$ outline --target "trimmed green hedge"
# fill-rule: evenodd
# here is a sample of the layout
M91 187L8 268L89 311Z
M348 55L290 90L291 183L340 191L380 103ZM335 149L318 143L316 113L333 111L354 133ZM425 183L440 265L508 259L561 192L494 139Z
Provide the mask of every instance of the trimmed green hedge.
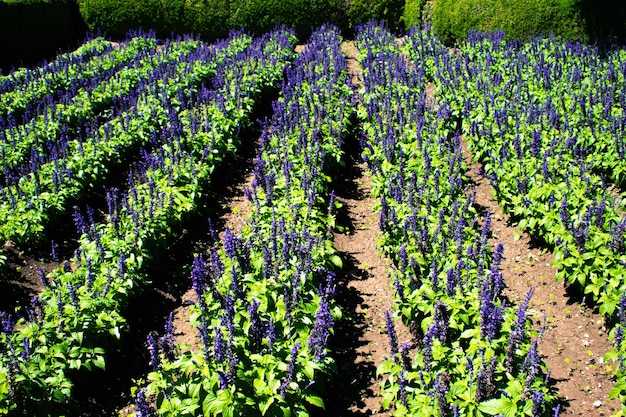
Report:
M227 0L138 0L134 1L120 0L78 0L81 13L90 30L102 30L109 36L116 38L124 37L129 30L141 28L148 30L153 28L160 37L169 36L172 32L180 34L187 33L195 33L210 39L227 36L229 32L229 24L231 1Z
M27 0L23 1L9 0L0 1L0 67L3 71L7 71L13 66L32 65L40 62L43 57L53 57L59 50L75 44L80 40L84 39L86 29L74 0Z
M284 24L295 29L299 36L308 36L313 28L327 22L341 23L342 19L342 9L341 0L157 0L136 0L131 2L124 0L78 0L83 18L91 30L99 29L114 37L121 37L130 29L141 27L145 29L153 29L161 36L168 36L170 32L198 34L209 40L227 36L231 28L243 29L258 34L268 32L280 23Z
M482 31L504 30L509 38L526 38L539 35L547 35L551 33L569 39L581 37L586 37L585 26L583 22L580 10L580 0L434 0L432 20L433 27L440 38L446 42L451 43L465 37L470 29Z
M371 20L383 20L387 22L390 29L395 31L402 26L402 18L405 0L352 0L347 3L346 13L350 28L352 28L361 23L366 23Z
M402 16L402 22L404 26L404 29L408 30L412 25L417 25L423 20L422 13L424 6L425 0L405 0L404 8Z
M269 31L278 24L284 24L295 29L299 37L303 38L309 36L312 29L324 23L334 21L340 13L339 0L240 0L231 2L231 11L230 26L236 28L242 27L257 34Z

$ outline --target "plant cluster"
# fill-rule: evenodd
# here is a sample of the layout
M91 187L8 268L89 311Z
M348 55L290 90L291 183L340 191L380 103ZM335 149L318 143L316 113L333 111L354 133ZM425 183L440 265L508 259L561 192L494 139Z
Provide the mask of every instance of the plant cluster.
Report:
M149 335L148 342L153 370L148 376L149 385L137 391L137 411L139 416L149 416L153 411L164 416L309 415L309 406L324 407L319 395L335 366L325 345L340 314L334 300L336 280L334 270L342 264L332 245L335 204L328 171L340 164L342 139L350 122L352 92L344 58L340 50L340 36L336 27L322 26L313 33L305 49L286 72L279 99L273 103L274 115L265 126L255 164L251 189L246 188L245 193L251 204L251 211L239 235L229 229L207 254L196 255L191 270L192 285L198 299L191 309L191 323L199 335L199 343L192 346L172 345L172 329L168 324L162 337ZM145 398L155 398L156 410L151 410Z
M522 229L554 251L558 279L566 281L569 286L590 297L610 324L619 321L620 302L626 289L626 253L624 249L626 223L624 199L625 139L624 125L626 104L623 86L626 70L624 50L617 48L602 52L597 48L578 42L562 42L556 38L538 39L527 42L507 42L501 32L487 34L473 33L456 54L441 50L429 58L435 60L434 81L437 85L437 99L447 103L451 117L461 127L469 148L483 165L484 173L490 180L498 200L505 210L511 213ZM421 59L418 36L406 45L414 59ZM623 357L623 346L617 357Z
M586 25L579 0L539 0L531 2L520 0L511 1L491 0L463 0L459 1L443 0L433 0L432 21L433 27L438 36L447 43L463 42L471 31L489 31L504 30L510 38L524 39L536 36L555 34L570 39L586 37L588 28Z
M360 29L357 39L364 75L360 118L363 122L364 156L373 176L372 192L379 200L381 235L378 246L395 261L390 273L396 292L395 312L387 312L387 327L392 353L377 371L385 378L383 389L383 406L392 408L395 415L443 416L520 415L541 416L550 414L557 398L547 383L548 370L538 354L537 348L541 335L531 329L527 310L532 288L520 306L509 305L503 294L504 284L499 267L505 249L500 243L492 250L488 242L490 231L490 212L481 221L474 205L474 195L466 176L460 136L449 104L444 101L434 102L426 97L426 81L424 63L419 60L408 61L393 37L385 27L371 24ZM392 317L397 314L411 330L414 340L400 343L395 332ZM424 36L414 48L422 50L442 49L432 37Z
M239 127L248 123L254 101L264 89L278 83L293 54L293 34L286 30L277 30L251 43L248 35L234 34L230 40L204 48L204 55L195 57L187 75L193 77L193 67L219 59L210 87L198 85L196 91L186 88L163 107L169 123L155 138L154 147L141 150L141 161L129 175L127 190L108 189L106 197L107 210L102 221L98 221L99 214L90 209L74 211L73 219L81 237L73 261L65 263L47 276L41 270L41 280L45 288L34 300L25 317L16 318L11 314L3 313L0 340L0 412L19 411L37 415L62 412L70 407L73 379L76 375L105 367L105 354L116 342L125 326L124 310L131 299L149 284L145 265L164 250L184 221L198 206L198 198L210 182L212 172L227 154L234 152L238 144L237 134ZM149 89L156 97L169 98L177 78L163 77Z
M109 78L94 77L94 88L90 90L75 90L69 104L54 103L48 110L24 124L6 122L14 125L5 130L2 142L5 187L0 190L3 199L0 203L0 236L17 244L40 243L44 240L46 228L68 211L74 202L89 189L103 183L111 172L124 163L137 150L150 145L168 123L168 107L180 108L186 94L191 94L209 81L226 56L214 52L211 47L196 40L190 39L167 42L158 52L153 38L133 38L127 47L135 51L135 60ZM248 35L233 43L233 48L244 48L251 41ZM133 44L153 44L152 49L137 49Z

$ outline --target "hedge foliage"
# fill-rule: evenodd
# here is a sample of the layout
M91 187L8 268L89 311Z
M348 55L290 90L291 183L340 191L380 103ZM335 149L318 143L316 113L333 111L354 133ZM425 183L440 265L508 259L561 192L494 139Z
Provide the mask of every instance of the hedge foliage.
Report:
M269 31L279 23L284 24L294 29L301 39L309 36L313 27L317 27L324 23L338 19L341 9L339 0L236 0L231 2L231 16L228 25L233 28L243 28L257 34Z
M167 36L171 33L195 33L210 39L227 36L232 1L226 0L138 0L134 1L120 0L78 0L81 15L88 26L90 30L102 30L109 36L116 38L123 37L129 30L141 28L155 30L159 36Z
M411 26L418 25L422 20L422 14L424 7L425 0L405 0L404 8L402 16L402 21L404 29L408 30Z
M243 29L258 34L270 31L278 24L284 24L295 29L302 38L309 35L312 29L328 21L340 25L345 23L343 0L136 0L132 2L124 0L78 0L82 16L91 30L99 29L113 37L121 37L131 28L155 29L158 35L168 35L172 32L198 34L208 40L226 36L231 29Z
M364 24L372 20L385 20L388 24L391 30L395 30L401 27L403 13L405 0L352 0L348 2L346 9L347 18L350 28L353 28L360 23Z
M231 29L243 29L256 34L267 32L280 23L294 28L301 39L308 37L312 28L327 22L336 24L347 37L357 25L373 19L386 21L390 29L400 31L425 20L432 24L439 37L450 44L464 38L470 29L482 31L504 30L509 38L522 38L551 33L567 38L584 38L593 39L607 35L613 35L623 42L626 38L626 0L307 0L48 0L0 0L0 42L3 46L0 56L0 68L5 72L12 66L34 64L84 39L85 30L101 31L111 38L123 38L130 29L154 29L159 37L188 33L200 35L206 40L226 37Z
M433 27L441 39L450 44L465 37L469 30L488 31L503 30L509 38L521 39L552 34L567 39L591 39L608 35L613 35L623 39L626 19L625 14L626 7L623 0L496 0L432 0L434 3L432 17Z

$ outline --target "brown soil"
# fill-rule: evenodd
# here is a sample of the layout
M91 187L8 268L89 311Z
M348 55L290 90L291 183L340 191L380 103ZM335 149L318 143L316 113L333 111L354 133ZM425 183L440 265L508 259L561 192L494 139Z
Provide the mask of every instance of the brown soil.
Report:
M503 243L505 248L504 257L501 268L507 287L506 295L516 305L520 303L531 286L534 292L528 308L536 329L540 329L545 318L546 328L539 346L540 353L550 372L550 377L563 403L560 416L578 416L611 415L621 409L619 399L609 400L608 395L614 384L603 358L610 346L602 317L584 304L584 300L579 300L569 295L563 283L555 281L556 270L552 265L554 255L533 242L526 233L520 232L519 228L511 224L510 216L502 211L494 197L494 191L488 179L478 173L482 165L471 162L471 154L464 148L469 169L468 174L476 186L476 205L485 212L491 211L492 229L491 244L493 248L497 242Z
M352 187L337 192L337 199L343 206L344 221L347 220L348 231L334 234L334 245L344 260L345 265L341 278L342 285L338 301L347 317L348 323L340 323L336 333L343 343L334 340L333 350L339 350L337 381L332 384L332 406L346 408L353 415L370 415L387 416L391 414L381 410L381 401L379 393L382 380L376 377L376 369L390 352L389 341L386 326L385 311L393 312L394 297L388 276L391 261L382 257L376 246L378 231L378 217L374 210L376 200L370 196L371 179L362 173L367 169L361 164L355 167L360 174L350 180ZM395 325L399 342L411 340L411 332L397 319ZM358 387L359 395L355 396L345 390L349 386L353 391ZM337 401L336 396L345 397L343 402ZM345 398L350 400L345 404Z

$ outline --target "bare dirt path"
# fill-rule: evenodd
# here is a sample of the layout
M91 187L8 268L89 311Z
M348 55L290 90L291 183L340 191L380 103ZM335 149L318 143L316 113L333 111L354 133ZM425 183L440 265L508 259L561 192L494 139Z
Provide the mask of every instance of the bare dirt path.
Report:
M387 416L391 414L382 410L379 392L382 381L376 375L376 369L386 355L390 355L389 340L386 329L386 311L392 312L394 299L388 276L391 261L381 256L376 245L378 237L378 216L375 212L376 199L371 197L371 179L364 164L358 161L359 149L355 137L347 146L346 170L335 182L337 201L343 205L338 214L337 223L345 229L334 233L334 245L345 263L339 277L340 285L337 300L345 317L336 325L335 334L330 343L337 362L338 371L328 390L327 406L325 415L360 416L368 415ZM361 81L360 68L356 58L358 53L352 41L343 42L342 48L347 60L347 68L357 89ZM399 342L411 340L410 331L397 319L395 325Z
M540 353L550 371L550 377L564 402L560 416L594 416L611 415L621 409L619 400L608 400L609 391L614 385L603 359L610 346L602 317L583 304L580 300L568 295L563 282L555 281L556 269L551 266L555 256L550 252L543 251L524 233L520 233L519 228L511 225L510 216L504 212L495 199L493 189L488 180L480 173L481 164L471 162L471 154L464 148L469 169L468 174L476 186L476 203L484 212L491 211L492 229L491 246L503 242L505 249L501 268L507 287L506 295L516 304L521 303L530 287L534 289L529 308L536 328L540 328L545 317L546 329L539 345Z
M340 278L341 286L339 290L338 301L343 310L344 318L335 330L332 349L337 353L338 372L329 392L332 398L327 410L328 415L368 415L387 416L391 414L381 410L380 386L382 381L376 377L376 368L390 352L389 341L387 334L385 312L393 310L394 297L388 276L390 261L382 257L377 249L378 219L374 211L375 199L370 196L370 178L364 173L366 168L360 164L354 167L356 173L348 181L347 187L337 191L337 200L343 205L340 222L347 230L342 233L337 232L334 236L334 244L344 261L344 267ZM409 330L396 320L395 325L399 341L410 341L411 337Z

